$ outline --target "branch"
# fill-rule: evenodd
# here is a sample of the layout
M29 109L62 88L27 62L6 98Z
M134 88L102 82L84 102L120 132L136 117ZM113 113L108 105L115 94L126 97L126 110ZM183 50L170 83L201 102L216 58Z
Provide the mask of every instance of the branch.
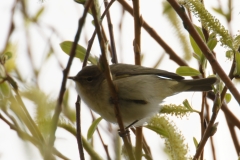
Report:
M51 134L50 132L49 143L50 151L47 152L51 153L50 152L55 140L55 134L57 127L59 116L62 110L61 106L62 106L63 97L65 92L66 88L65 89L68 74L74 57L75 57L77 44L79 40L80 36L85 20L88 10L91 4L92 0L88 0L86 3L83 15L79 20L78 23L78 29L76 34L75 37L73 45L71 49L70 56L67 65L66 69L63 72L63 77L61 87L58 98L57 103L54 114L52 119ZM48 159L49 154L46 154L45 159Z
M83 62L83 66L86 66L88 57L89 57L90 51L93 44L94 39L96 35L96 29L95 29L93 34L91 38L88 43L88 47L87 48L85 57ZM104 12L103 13L101 17L101 20L103 20L103 19L107 13L107 12L112 5L115 1L116 0L111 0L107 7L106 7Z
M178 64L178 65L183 66L188 66L188 64L183 60L173 51L171 47L167 45L167 44L157 33L153 28L149 26L147 22L142 18L141 22L142 26L155 41L164 49L167 54L169 54L171 60L172 60ZM119 3L132 15L133 15L133 10L125 0L118 0Z
M81 102L80 96L77 96L77 100L75 104L76 110L76 130L77 128L76 136L78 145L79 155L81 160L85 160L83 148L81 132L81 109L80 100Z
M203 149L209 137L213 136L217 129L216 128L214 125L216 119L218 114L219 108L220 110L221 104L220 96L218 93L217 96L215 98L212 114L210 121L206 129L200 142L198 146L195 154L193 160L198 160L199 157L203 151Z
M105 0L104 3L106 10L108 26L110 38L111 47L112 55L112 63L118 63L117 55L116 50L114 36L113 30L113 26L111 20L110 12L108 8L108 11L107 8L109 5L108 0Z
M240 102L240 95L238 91L230 79L226 74L219 64L214 56L211 51L206 44L202 39L195 29L192 23L187 16L185 10L174 0L168 0L168 1L172 6L178 14L183 21L184 25L187 29L189 33L193 38L198 45L202 52L208 60L212 67L216 72L224 83L233 95L239 104Z
M101 65L103 65L104 70L111 94L114 104L114 109L117 120L120 130L120 135L125 135L123 136L122 136L128 155L130 159L131 160L135 159L134 158L132 150L132 147L128 138L126 135L126 132L123 123L121 115L118 104L118 97L115 86L114 85L112 80L109 66L107 61L106 54L107 51L106 50L105 44L101 30L99 21L97 16L97 12L95 6L93 4L92 11L94 18L94 22L101 50L101 55L100 59Z
M134 23L134 33L135 37L134 40L133 45L135 56L135 65L141 65L141 30L142 22L143 24L142 18L140 15L140 4L139 0L134 0L132 1L133 5L133 9ZM143 140L143 138L142 127L137 127L136 130L136 145L135 154L136 160L141 160L142 156Z

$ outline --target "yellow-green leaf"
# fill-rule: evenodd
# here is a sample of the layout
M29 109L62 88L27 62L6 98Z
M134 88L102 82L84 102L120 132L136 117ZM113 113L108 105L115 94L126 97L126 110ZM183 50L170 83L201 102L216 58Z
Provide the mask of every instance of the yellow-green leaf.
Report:
M37 12L34 17L33 20L35 21L39 20L38 19L42 14L45 8L43 7L41 7Z
M102 119L102 117L100 117L94 121L91 125L88 130L87 137L88 140L92 138L93 134L95 131L99 123Z
M87 0L73 0L77 3L82 4L84 5L86 1Z
M196 148L197 149L199 144L198 143L198 142L195 137L193 137L193 141Z
M195 54L196 53L200 58L202 56L202 52L200 48L198 46L194 39L193 40L192 36L190 36L190 42L193 49Z
M211 38L213 39L209 39L209 42L208 40L207 45L211 51L216 47L218 40L217 42L217 38Z
M226 103L229 103L230 102L232 97L230 93L226 93L225 98Z
M235 55L236 65L235 69L234 74L235 75L239 76L240 74L240 54L238 51Z
M216 12L222 15L222 16L226 16L225 15L221 8L219 7L220 8L213 7L212 9Z
M177 68L176 72L178 75L185 76L197 76L201 74L199 71L193 68L186 66L179 66L181 67Z
M204 35L202 31L202 28L195 25L194 26L200 36L203 40L204 42L205 40L205 39Z
M184 108L185 106L188 110L192 111L193 110L189 103L187 99L186 98L183 102Z
M11 90L8 83L7 82L4 82L0 83L0 99L3 99L10 96Z
M199 47L195 41L192 37L193 36L189 35L190 39L190 43L193 49L195 54L196 54L194 57L201 62L202 58L202 56L204 56L202 53L201 49ZM196 30L200 36L203 40L204 42L205 40L205 39L201 28L195 25L196 26L194 26Z
M164 130L158 127L147 125L145 126L143 126L153 131L162 136L167 138L168 137L168 133Z
M225 54L227 58L232 59L233 55L233 51L232 50L228 50L228 52L227 50Z
M86 49L82 46L77 44L76 53L75 57L79 58L82 62L83 61L86 54ZM63 51L67 54L69 55L70 54L73 43L74 42L69 41L65 41L61 43L60 42L60 46ZM97 61L98 61L97 57L92 57L94 56L89 55L88 59L92 64L97 65Z

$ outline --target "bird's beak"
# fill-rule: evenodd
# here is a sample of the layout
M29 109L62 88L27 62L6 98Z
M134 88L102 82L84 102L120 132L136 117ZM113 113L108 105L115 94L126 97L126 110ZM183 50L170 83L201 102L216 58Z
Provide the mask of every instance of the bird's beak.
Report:
M76 77L69 77L67 78L75 81L76 79Z

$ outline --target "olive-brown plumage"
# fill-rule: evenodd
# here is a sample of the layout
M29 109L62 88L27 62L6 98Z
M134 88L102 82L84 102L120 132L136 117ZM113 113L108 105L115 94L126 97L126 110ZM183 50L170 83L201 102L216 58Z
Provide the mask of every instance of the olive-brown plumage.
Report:
M111 74L113 78L113 82L117 90L119 107L125 127L138 119L138 123L134 126L142 125L147 119L149 117L158 112L161 108L160 104L165 98L184 91L208 91L212 89L212 85L218 80L214 77L194 80L185 80L183 77L173 73L162 70L133 65L123 64L110 65ZM106 120L113 123L116 123L116 119L114 111L114 106L111 100L111 96L105 76L105 75L96 65L84 67L75 77L68 77L76 82L76 90L84 102L93 110L102 116Z

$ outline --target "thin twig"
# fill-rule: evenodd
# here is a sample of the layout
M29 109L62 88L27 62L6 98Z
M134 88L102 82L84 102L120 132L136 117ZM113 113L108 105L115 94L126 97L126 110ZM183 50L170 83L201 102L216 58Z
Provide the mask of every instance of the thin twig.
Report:
M146 142L144 135L143 138L143 149L145 153L149 158L153 159L152 156L150 148L147 143L147 140ZM132 128L131 127L131 131L136 135L136 129Z
M218 114L219 108L220 110L221 102L220 97L218 93L217 96L215 98L213 109L213 111L210 122L209 122L207 127L201 140L199 144L195 154L193 160L198 160L208 139L208 138L214 134L213 131L214 130L213 126Z
M194 160L197 160L198 158L201 154L206 143L208 138L209 138L211 135L212 137L211 132L213 128L214 123L218 114L219 110L221 107L224 101L224 98L227 91L227 87L225 85L222 91L220 97L216 96L215 95L215 99L213 109L212 111L213 113L211 117L210 121L201 140L194 156ZM233 78L233 74L235 66L235 58L234 58L231 69L229 73L229 77L232 79ZM234 136L233 134L232 136ZM218 102L219 101L221 102Z
M90 52L94 39L96 35L96 28L90 40L89 41L85 57L83 62L83 66L84 68L87 64L87 60L89 56ZM111 159L110 156L109 152L108 151L108 146L104 144L103 140L98 128L97 127L97 132L99 136L102 143L104 149L109 160ZM108 3L104 12L101 17L102 20L106 14L107 14L109 9L115 0L113 0L109 3ZM95 119L93 115L91 110L90 110L93 120ZM117 56L115 55L116 57L116 58L114 58L112 59L115 59L116 63L117 62ZM117 53L115 52L114 54L114 50L113 52L112 50L113 56L113 57L115 56L113 55ZM114 47L115 49L115 46Z
M221 79L222 80L233 95L238 103L240 103L240 95L238 91L232 82L230 78L229 78L221 67L221 66L218 62L213 54L206 44L197 32L192 23L187 16L185 10L174 0L168 0L168 1L172 6L178 14L183 21L188 31L198 45L202 52L208 60L212 67L217 73Z
M80 98L81 97L77 96L77 100L75 104L76 110L76 128L77 130L76 135L78 146L79 153L80 159L81 160L85 160L85 158L83 148L81 133L81 111Z
M105 144L103 140L99 130L97 126L97 132L100 138L100 140L103 146L106 153L107 157L108 160L112 160L111 159L108 149L108 145Z
M202 138L205 131L205 127L204 122L205 119L204 114L205 105L206 97L206 93L203 92L202 95L202 102L201 111L199 115L200 115L201 130L201 138ZM203 149L201 156L201 160L203 159L204 150Z
M210 63L212 67L217 73L222 80L223 80L225 84L234 96L236 100L240 103L240 95L230 79L225 73L219 64L214 56L205 43L198 34L190 20L188 18L186 14L184 9L174 0L168 0L168 1L179 15L183 21L188 31L191 35L202 51L203 53ZM207 128L201 141L197 149L194 159L198 159L208 138L211 136L211 130L218 113L218 109L215 113L213 111L213 114ZM222 100L226 92L227 87L224 87L224 89L221 94L221 98L218 98Z
M141 65L141 27L144 22L142 20L142 16L140 16L140 4L139 0L134 0L132 1L133 5L133 9L134 25L134 42L133 44L135 56L135 64L137 65Z
M228 125L228 126L231 136L234 146L235 146L236 154L239 155L240 151L240 147L238 137L236 134L236 131L234 129L234 125L228 120L226 120Z
M68 74L74 57L75 57L77 44L79 40L80 36L85 20L88 10L92 2L92 0L88 0L86 3L83 15L79 20L78 23L78 27L77 31L72 48L71 49L70 56L67 65L66 69L63 72L63 77L61 87L58 98L57 103L54 114L52 120L51 133L50 131L49 144L50 149L49 154L51 151L51 149L55 140L55 134L57 127L59 116L62 110L62 104L63 98L66 88L65 89ZM47 153L45 159L47 159L49 155Z
M224 113L226 117L227 120L231 121L232 124L239 129L240 129L240 122L238 118L229 110L229 108L226 103L223 103L221 109ZM208 92L207 96L212 100L216 99L215 98L215 94L212 92Z
M97 17L97 12L95 6L93 4L92 11L94 19L95 26L98 37L99 42L101 50L101 54L102 52L100 59L101 65L103 66L106 77L111 94L114 104L114 109L117 120L120 130L120 134L122 135L126 135L126 132L123 123L120 111L118 105L118 97L115 86L114 85L112 81L110 70L107 60L106 55L106 49L105 44L101 30L99 21ZM128 138L129 137L123 136L122 136L128 155L130 159L131 160L135 159L134 158L132 150L132 147Z
M98 126L96 129L101 142L105 151L108 158L108 160L111 160L110 153L109 155L108 147L104 142L100 133L99 128ZM92 110L90 110L90 111L93 121L96 119L93 114Z
M135 65L141 65L141 27L143 22L142 21L140 14L140 4L139 0L134 0L132 1L133 5L133 9L134 25L134 40L133 45L135 57ZM142 156L143 138L142 127L137 127L136 130L136 141L135 156L136 160L141 160Z
M13 5L11 10L10 23L9 31L8 32L5 43L3 46L4 46L2 52L0 50L0 53L2 53L6 52L7 47L9 42L9 40L15 28L14 23L14 22L13 18L15 14L13 13L15 13L15 9L18 3L17 4L18 0L17 0L13 2Z
M112 63L118 63L117 54L115 44L114 34L113 30L113 26L111 20L110 12L108 9L107 13L106 17L107 15L107 18L108 26L110 38L111 47L112 55ZM105 0L104 2L105 8L109 5L108 0Z
M179 65L182 66L188 66L188 64L183 60L173 51L171 47L167 45L167 44L157 33L142 17L141 20L142 18L141 22L142 20L142 26L153 39L165 50L168 55L169 53L169 58ZM131 6L124 0L118 0L118 1L125 9L126 10L132 15L133 15L133 10Z
M96 29L95 29L93 34L91 38L88 43L88 47L87 48L85 57L83 62L83 66L86 66L88 57L89 57L90 51L94 41L94 39L96 35ZM116 0L111 0L107 7L106 6L105 10L101 16L102 21L105 16L107 12L112 5L115 1Z
M213 160L217 160L216 157L215 145L214 144L213 137L210 137L210 140L212 152ZM208 124L210 120L210 108L209 110L210 107L207 101L205 101L206 111L207 115L206 116Z

